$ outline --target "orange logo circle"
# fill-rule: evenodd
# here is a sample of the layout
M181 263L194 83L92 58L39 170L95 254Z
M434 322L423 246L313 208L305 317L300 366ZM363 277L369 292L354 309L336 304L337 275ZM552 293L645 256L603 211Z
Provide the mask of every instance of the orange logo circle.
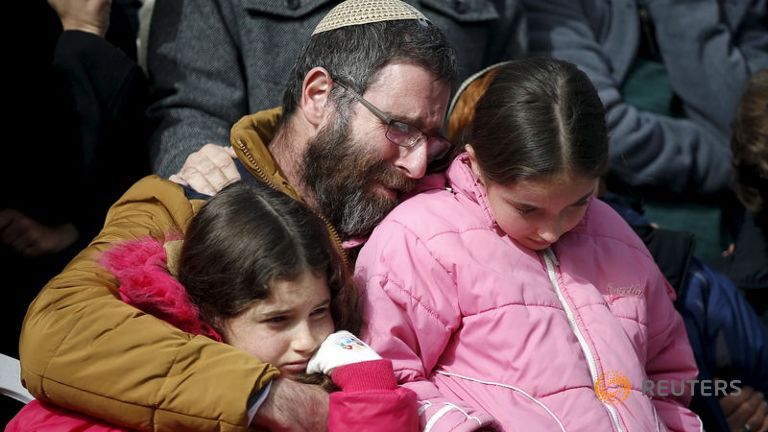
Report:
M594 389L597 396L603 403L611 403L620 402L626 400L629 395L630 388L630 381L625 375L617 371L607 371L600 375L594 385Z

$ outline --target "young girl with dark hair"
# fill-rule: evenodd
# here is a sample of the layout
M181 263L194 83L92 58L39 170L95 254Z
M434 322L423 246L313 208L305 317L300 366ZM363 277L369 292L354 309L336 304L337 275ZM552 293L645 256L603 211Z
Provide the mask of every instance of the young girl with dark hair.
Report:
M330 394L329 430L415 430L417 426L416 399L411 391L397 387L390 362L381 358L351 333L359 330L358 292L329 238L325 223L304 205L261 183L246 184L241 182L228 187L209 201L191 221L183 240L160 241L150 238L124 243L104 253L101 263L116 276L120 284L119 295L126 302L187 332L233 345L278 368L281 376L320 385L329 390L341 390ZM54 427L64 430L108 431L125 429L100 423L94 419L34 401L22 410L5 431L37 430Z
M674 293L640 239L614 211L595 198L600 176L607 170L608 142L603 106L587 76L570 63L545 59L529 59L502 64L476 107L473 121L464 132L465 152L457 156L446 172L424 179L419 193L403 202L376 229L358 257L355 274L366 284L364 337L383 357L392 359L398 380L419 397L421 428L433 431L463 431L494 427L503 430L617 431L700 430L699 418L686 408L691 391L687 380L696 378L696 367L682 321L673 306Z

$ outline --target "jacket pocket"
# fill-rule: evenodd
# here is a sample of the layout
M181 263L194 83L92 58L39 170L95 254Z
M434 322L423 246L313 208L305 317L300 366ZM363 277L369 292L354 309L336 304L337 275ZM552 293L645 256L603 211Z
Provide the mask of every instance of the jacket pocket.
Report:
M447 17L454 21L463 23L498 20L499 15L492 1L486 0L420 0L419 2L423 7L424 12L431 10Z
M256 12L277 17L292 18L298 18L308 14L316 9L333 2L332 0L241 0L245 9L250 12Z

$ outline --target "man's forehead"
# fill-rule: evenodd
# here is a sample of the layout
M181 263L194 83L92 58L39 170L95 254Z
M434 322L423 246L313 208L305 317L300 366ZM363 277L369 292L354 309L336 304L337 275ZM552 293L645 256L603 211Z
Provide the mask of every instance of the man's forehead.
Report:
M421 128L432 129L439 129L443 122L450 94L451 87L449 82L438 79L434 73L418 65L407 63L395 63L387 66L381 70L365 92L363 96L387 114L398 120L403 121Z
M366 91L372 88L383 86L391 86L397 83L403 84L428 82L433 85L446 86L450 85L448 81L440 79L436 73L424 66L405 59L395 59L388 62L382 66L376 71L371 80Z

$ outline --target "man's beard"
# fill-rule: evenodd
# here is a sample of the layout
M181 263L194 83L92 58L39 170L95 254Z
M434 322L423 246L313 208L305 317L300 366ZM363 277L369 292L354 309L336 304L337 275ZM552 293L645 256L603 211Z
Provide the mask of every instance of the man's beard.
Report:
M314 196L320 211L345 238L367 236L373 229L398 203L398 198L389 197L373 190L372 186L379 184L402 193L415 187L416 181L398 173L390 162L377 160L377 145L357 142L350 137L349 125L337 118L329 125L322 129L310 143L302 161L303 180Z

